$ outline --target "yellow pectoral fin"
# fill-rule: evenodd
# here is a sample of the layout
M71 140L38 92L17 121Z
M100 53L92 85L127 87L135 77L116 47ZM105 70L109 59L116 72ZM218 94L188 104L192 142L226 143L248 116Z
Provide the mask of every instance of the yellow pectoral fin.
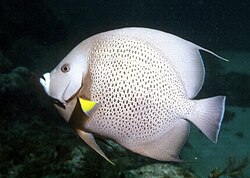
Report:
M79 101L82 109L84 113L88 116L90 116L98 107L98 103L93 101L87 100L80 98L79 97Z
M85 132L79 129L76 129L77 134L79 135L81 139L85 141L85 143L86 143L93 149L98 153L105 159L110 163L114 165L115 165L104 153L97 144L95 140L95 139L92 134L88 133Z

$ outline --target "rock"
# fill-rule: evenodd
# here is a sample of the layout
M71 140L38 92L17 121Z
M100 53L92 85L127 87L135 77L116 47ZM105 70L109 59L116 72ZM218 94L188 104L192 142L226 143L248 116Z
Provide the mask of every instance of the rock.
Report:
M27 68L22 66L19 66L12 70L12 73L16 73L22 76L27 76L31 73L30 72Z
M29 72L29 70L24 67L16 67L12 72L8 73L0 74L0 84L1 82L0 90L0 94L2 95L10 91L12 92L21 90L25 88L26 90L27 83L26 79Z
M137 169L131 170L124 172L122 177L129 178L170 178L200 178L191 172L183 168L167 164L155 163L157 164L153 164L141 167Z
M25 89L27 89L28 82L27 79L29 78L30 72L26 67L20 66L17 67L13 69L13 65L9 59L5 57L1 51L0 52L0 84L1 82L0 89L0 95L2 96L11 91L13 92L18 91Z

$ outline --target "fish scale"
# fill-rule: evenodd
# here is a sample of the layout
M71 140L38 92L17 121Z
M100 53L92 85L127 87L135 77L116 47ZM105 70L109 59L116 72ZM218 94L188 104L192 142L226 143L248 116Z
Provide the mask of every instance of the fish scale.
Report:
M171 34L151 29L133 27L113 30L95 35L83 41L72 50L50 73L46 73L40 80L47 94L51 97L55 107L65 120L87 144L108 161L113 164L104 153L95 141L97 135L114 140L134 152L155 159L165 161L180 161L179 154L189 135L189 121L196 125L209 139L216 143L225 109L225 96L218 96L197 100L193 99L200 90L204 82L205 70L199 50L205 51L221 59L226 60L211 51Z
M186 106L182 107L181 101L187 100L184 93L184 89L178 76L168 61L159 54L159 52L148 44L135 39L111 39L104 39L100 42L96 42L89 58L91 76L93 80L91 88L91 100L99 102L101 107L86 123L85 128L93 133L98 133L108 138L115 139L119 143L127 147L135 144L140 145L155 139L161 134L163 130L166 132L175 124L178 115L190 114L192 108L193 102L185 102ZM138 143L139 139L143 143ZM180 110L185 108L185 111Z

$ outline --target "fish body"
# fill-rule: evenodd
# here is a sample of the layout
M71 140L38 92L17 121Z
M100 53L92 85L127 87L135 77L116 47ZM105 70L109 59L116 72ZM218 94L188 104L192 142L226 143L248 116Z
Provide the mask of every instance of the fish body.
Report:
M203 63L199 50L204 50L221 58L212 52L171 34L155 30L143 28L123 28L98 34L85 40L73 49L59 64L51 73L47 73L40 81L49 96L61 103L64 107L54 104L66 121L70 123L82 139L106 159L109 160L95 142L93 135L98 135L115 141L133 152L155 159L165 161L180 161L179 154L189 135L189 120L193 123L210 139L216 143L218 139L218 135L224 112L225 96L219 96L198 100L193 100L203 85L205 74Z

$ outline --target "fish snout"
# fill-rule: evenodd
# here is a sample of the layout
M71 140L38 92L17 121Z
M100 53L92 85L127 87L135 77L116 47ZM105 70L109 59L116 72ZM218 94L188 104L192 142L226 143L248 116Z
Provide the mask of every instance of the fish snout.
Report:
M46 93L49 95L50 80L50 73L45 73L40 79L40 83L43 87Z

